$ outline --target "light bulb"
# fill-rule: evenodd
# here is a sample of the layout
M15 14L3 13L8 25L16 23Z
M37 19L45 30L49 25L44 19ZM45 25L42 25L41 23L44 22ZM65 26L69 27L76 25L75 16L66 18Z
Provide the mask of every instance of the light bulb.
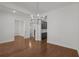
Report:
M16 10L13 10L13 13L16 13Z

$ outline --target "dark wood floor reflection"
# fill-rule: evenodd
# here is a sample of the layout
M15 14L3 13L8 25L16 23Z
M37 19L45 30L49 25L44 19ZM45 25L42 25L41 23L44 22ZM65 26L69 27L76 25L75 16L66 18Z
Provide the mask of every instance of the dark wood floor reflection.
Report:
M31 40L28 38L29 39L25 39L22 37L16 37L16 40L13 42L2 44L0 46L0 56L8 56L12 57L13 56L21 57L25 56L23 57L30 56L36 57L41 56L42 57L47 56L45 57L53 56L51 57L55 56L58 57L59 56L64 57L65 56L69 57L67 56L72 57L70 56L74 57L78 56L78 54L76 50L64 47L52 44L46 43L43 41L44 42L34 41L36 40ZM23 39L24 39L24 40L23 41Z

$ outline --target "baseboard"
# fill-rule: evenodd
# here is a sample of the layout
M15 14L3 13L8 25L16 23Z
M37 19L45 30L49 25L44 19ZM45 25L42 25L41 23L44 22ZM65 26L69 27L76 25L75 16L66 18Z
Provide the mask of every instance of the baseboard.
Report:
M0 44L2 44L15 41L13 37L12 39L8 40L7 40L0 42Z
M55 43L50 42L52 41L47 41L47 43L54 44L58 46L59 46L70 49L74 50L78 52L78 56L79 55L79 51L77 49L66 46L65 46L61 44Z

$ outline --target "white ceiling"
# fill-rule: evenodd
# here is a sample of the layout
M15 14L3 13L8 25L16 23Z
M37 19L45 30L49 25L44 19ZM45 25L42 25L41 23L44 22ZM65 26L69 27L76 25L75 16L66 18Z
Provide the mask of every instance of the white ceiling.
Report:
M74 3L72 2L0 2L0 5L2 5L8 8L14 9L18 11L22 12L28 15L33 14L37 14L37 13L41 14L55 10L59 8L62 8L70 5Z

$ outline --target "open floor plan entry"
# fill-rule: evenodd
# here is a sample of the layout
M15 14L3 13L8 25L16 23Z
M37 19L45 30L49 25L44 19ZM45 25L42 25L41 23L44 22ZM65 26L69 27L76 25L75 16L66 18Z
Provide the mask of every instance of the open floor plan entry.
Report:
M0 2L0 57L31 57L78 57L79 55L79 3L77 2Z

